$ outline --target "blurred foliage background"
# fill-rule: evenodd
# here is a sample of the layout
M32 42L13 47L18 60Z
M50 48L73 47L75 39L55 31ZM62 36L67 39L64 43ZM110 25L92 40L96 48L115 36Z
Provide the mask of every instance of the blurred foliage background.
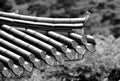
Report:
M88 53L83 57L85 58L78 63L71 63L76 65L72 65L68 67L64 67L60 70L54 68L54 71L49 71L43 74L38 71L34 70L32 75L29 79L23 78L19 81L116 81L120 80L120 74L119 76L120 70L120 44L120 0L0 0L0 9L1 11L10 12L14 12L18 10L19 11L18 13L20 14L36 16L49 17L57 17L61 18L65 17L68 18L78 17L82 16L86 14L86 11L89 11L91 14L89 19L85 26L86 30L87 35L88 34L97 35L95 36L96 46L96 52L94 53ZM16 79L13 79L9 81L17 81Z
M83 15L85 15L86 11L89 11L91 14L89 20L86 24L86 28L87 32L85 33L93 34L98 33L107 36L111 34L112 34L116 37L119 37L120 35L120 0L0 0L0 10L8 12L13 12L17 10L20 12L18 12L19 14L30 15L46 17L60 17L58 18L67 17L71 17L69 18L75 17L79 17Z

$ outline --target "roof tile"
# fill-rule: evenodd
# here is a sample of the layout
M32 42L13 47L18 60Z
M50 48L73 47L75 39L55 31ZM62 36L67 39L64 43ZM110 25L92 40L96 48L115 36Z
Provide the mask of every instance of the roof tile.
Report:
M93 36L85 35L81 35L74 32L68 31L67 29L71 30L72 29L78 28L84 25L84 23L88 17L74 18L46 18L38 17L24 16L17 14L2 12L0 10L0 23L3 24L0 28L0 63L4 63L2 64L5 65L3 70L2 71L3 75L7 77L10 75L9 68L18 76L20 76L23 72L23 68L28 71L31 72L33 65L38 69L44 69L51 66L59 65L64 64L69 61L73 61L80 60L84 57L84 53L85 55L87 50L88 51L94 52L95 50L95 43L94 38ZM40 32L43 28L48 31L44 31L47 33ZM59 33L54 30L59 30L63 31L63 33ZM34 28L38 29L40 30L34 30ZM23 58L22 60L19 58ZM7 72L8 74L8 75L6 74Z

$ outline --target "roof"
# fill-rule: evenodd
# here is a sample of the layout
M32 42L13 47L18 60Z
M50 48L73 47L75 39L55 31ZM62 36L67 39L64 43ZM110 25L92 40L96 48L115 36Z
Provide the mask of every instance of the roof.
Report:
M87 51L94 52L95 50L95 42L93 37L89 35L81 35L74 32L63 32L67 34L65 34L50 30L43 33L42 31L41 33L41 29L38 29L37 31L31 28L33 26L32 24L30 28L27 28L24 26L17 24L19 23L14 24L15 23L14 21L13 24L12 24L4 23L0 23L2 24L0 28L0 65L4 67L5 68L0 68L4 76L9 77L10 74L8 75L5 74L9 71L10 68L16 75L20 75L23 71L23 69L24 69L30 72L31 70L32 72L32 68L35 67L39 69L44 69L45 67L59 65L63 64L67 61L69 60L70 61L81 60L84 55L85 55ZM4 17L1 16L0 19L0 20ZM23 25L25 24L27 23L23 23ZM1 12L0 11L0 16L1 14ZM20 21L24 21L24 18L23 20ZM57 20L56 18L55 22ZM62 21L59 19L58 19L58 20ZM31 19L30 23L32 21ZM43 25L42 25L43 27L45 26ZM8 18L10 17L5 17ZM16 16L15 18L17 19ZM30 17L25 17L28 18ZM12 23L12 22L8 22L11 23ZM50 23L53 24L55 23ZM65 25L64 26L66 29ZM14 17L13 15L12 17ZM44 23L43 21L42 23ZM3 20L4 22L4 19ZM47 20L46 21L47 23Z
M31 21L40 22L53 23L55 24L58 23L56 24L61 23L59 24L66 23L84 23L88 20L89 16L89 13L88 15L77 18L52 18L38 17L33 16L21 15L16 13L12 13L4 12L0 11L0 16L10 18L17 19Z
M2 24L6 24L7 22L7 25L17 26L29 28L38 28L44 30L68 30L75 29L79 29L83 28L84 25L87 21L89 17L89 14L84 16L82 16L78 18L50 18L40 17L30 16L22 15L14 13L12 13L4 12L0 11L0 23Z

